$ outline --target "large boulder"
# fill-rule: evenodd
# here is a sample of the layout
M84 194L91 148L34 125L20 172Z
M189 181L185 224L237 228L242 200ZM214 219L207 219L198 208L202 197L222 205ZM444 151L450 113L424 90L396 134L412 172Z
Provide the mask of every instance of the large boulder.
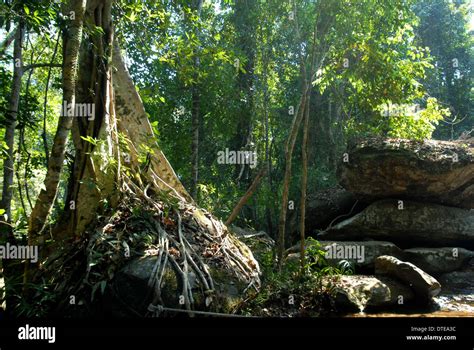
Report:
M412 199L471 209L474 208L474 148L471 144L459 141L453 142L429 140L421 142L398 139L368 139L349 147L346 156L338 169L338 175L341 185L354 194L371 198L385 198L390 197Z
M157 256L146 256L134 259L117 272L112 282L111 288L113 292L110 299L106 301L108 307L115 316L127 317L139 315L143 316L147 315L154 296L153 289L149 284L150 278L155 272ZM214 281L214 293L206 298L201 296L198 276L193 272L189 272L188 276L192 288L194 300L194 310L214 311L227 313L234 309L237 304L241 302L245 295L244 291L249 284L237 278L229 271L222 268L208 266ZM182 287L179 277L171 267L167 267L163 275L160 291L160 304L173 309L184 309L181 301ZM123 306L117 309L116 305Z
M465 294L471 296L471 304L474 308L474 258L469 260L462 270L450 272L444 274L439 277L439 281L443 284L443 293L461 294Z
M392 256L380 256L375 261L375 273L378 275L384 275L396 278L401 281L410 286L418 297L427 300L439 294L441 290L441 285L436 279L411 263L402 261Z
M404 247L415 247L420 246L431 247L458 246L467 248L474 247L474 211L428 203L423 203L389 199L378 201L372 204L362 212L330 228L317 236L321 239L332 240L351 240L366 239L385 240L397 243Z
M340 219L349 217L364 208L363 203L359 203L353 194L345 190L339 186L328 189L314 192L308 194L306 203L305 226L307 236L318 230L324 229L333 222L341 221ZM299 226L299 210L292 210L289 219L290 237L295 237Z
M414 248L403 250L404 259L414 264L431 275L438 275L459 270L464 267L469 260L474 257L474 252L463 248L455 247L445 247L441 248Z
M351 193L339 187L338 187L327 190L319 191L313 194L309 194L307 199L305 227L307 228L307 232L311 232L316 229L324 229L334 220L340 216L349 215L352 208L356 202L355 196Z
M350 262L359 267L366 269L373 269L375 260L378 256L389 255L401 256L403 251L391 242L381 241L320 241L321 245L326 252L325 256L327 261L332 264L338 264L340 261L345 260Z
M384 276L379 277L360 275L346 276L327 277L322 281L328 289L332 291L333 299L337 310L342 311L347 311L362 312L368 309L378 309L408 303L414 299L414 293L410 288L395 280Z
M443 285L443 292L474 295L474 270L464 270L462 271L456 271L444 274L439 278L440 281ZM473 301L473 307L474 305L474 299Z
M403 253L401 249L391 242L383 241L308 241L307 246L317 242L321 250L325 251L325 257L327 262L331 265L337 265L343 260L351 262L355 267L368 270L372 270L374 267L374 262L377 257L385 255L402 256ZM298 243L286 251L289 255L289 259L299 259L299 255L300 247Z

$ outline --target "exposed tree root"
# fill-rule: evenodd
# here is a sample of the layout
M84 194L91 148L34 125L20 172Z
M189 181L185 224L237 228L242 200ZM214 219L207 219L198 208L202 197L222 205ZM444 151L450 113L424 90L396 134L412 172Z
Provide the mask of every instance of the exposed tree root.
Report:
M151 294L151 306L166 307L161 294L166 272L173 271L177 277L178 294L180 298L180 305L192 315L194 310L203 309L202 305L209 307L215 300L216 284L211 271L218 270L225 271L248 286L241 291L243 295L251 288L257 290L260 286L259 267L250 250L227 230L225 226L203 210L185 202L177 202L174 197L163 193L157 194L150 190L149 186L143 188L127 178L123 183L123 197L121 203L111 217L100 219L93 232L89 231L90 238L87 245L82 246L87 262L87 267L81 278L82 284L74 283L74 292L68 282L61 287L68 289L67 293L77 293L78 288L84 292L88 290L97 295L99 290L114 277L115 273L133 258L145 255L156 255L156 261L148 280L148 287ZM56 270L63 259L59 258L48 267ZM67 271L68 276L76 275L75 282L80 272ZM199 294L200 303L196 305L195 297ZM156 310L148 315L155 316L160 314ZM166 198L159 201L153 197Z

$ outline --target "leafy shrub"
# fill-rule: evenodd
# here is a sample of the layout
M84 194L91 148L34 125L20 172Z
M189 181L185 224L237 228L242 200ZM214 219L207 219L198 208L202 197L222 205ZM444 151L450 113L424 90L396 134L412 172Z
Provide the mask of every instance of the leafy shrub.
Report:
M389 129L388 136L393 137L419 140L430 139L437 126L439 121L450 115L449 109L441 107L437 100L434 98L428 98L426 108L413 116L407 116L389 117Z

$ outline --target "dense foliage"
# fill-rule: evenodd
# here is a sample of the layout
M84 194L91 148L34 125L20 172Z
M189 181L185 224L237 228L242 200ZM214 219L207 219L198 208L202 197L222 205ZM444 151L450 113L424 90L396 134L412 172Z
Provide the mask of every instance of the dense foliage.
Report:
M395 1L309 0L226 0L140 1L117 1L114 11L118 40L125 51L130 72L142 97L159 142L177 174L191 193L195 187L197 202L225 220L261 168L268 167L268 174L240 213L238 223L265 230L275 236L284 165L284 148L302 89L304 72L313 69L309 130L309 192L335 185L335 167L349 138L376 135L417 139L436 137L446 139L456 138L473 127L473 39L468 27L471 14L468 1L428 0ZM23 48L24 65L44 64L25 71L21 84L21 93L15 137L15 174L12 222L16 236L24 234L28 216L42 183L61 104L60 71L57 66L63 60L60 35L64 19L60 14L61 1L3 0L0 4L0 140L4 138L12 80L12 47L2 48L20 22L26 26L26 37ZM258 164L218 164L218 154L227 150L255 152ZM294 169L290 187L290 199L298 205L301 144L296 142ZM63 208L67 180L63 177L51 220ZM93 36L99 29L88 25L85 35ZM197 154L197 168L193 169L192 154ZM3 157L8 155L2 140ZM65 157L69 167L71 157Z

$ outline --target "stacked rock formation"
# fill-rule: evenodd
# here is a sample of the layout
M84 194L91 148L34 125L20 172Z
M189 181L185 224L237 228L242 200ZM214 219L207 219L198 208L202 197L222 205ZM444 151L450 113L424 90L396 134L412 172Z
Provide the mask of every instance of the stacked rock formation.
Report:
M439 293L443 289L456 289L456 285L464 283L466 279L474 280L474 270L471 265L474 259L474 148L472 144L460 142L430 141L420 142L396 139L369 139L349 147L338 170L340 184L360 200L371 204L355 215L327 228L317 236L327 253L328 262L336 263L341 260L353 261L357 273L368 273L372 275L346 276L336 284L341 296L362 310L366 307L425 302Z

